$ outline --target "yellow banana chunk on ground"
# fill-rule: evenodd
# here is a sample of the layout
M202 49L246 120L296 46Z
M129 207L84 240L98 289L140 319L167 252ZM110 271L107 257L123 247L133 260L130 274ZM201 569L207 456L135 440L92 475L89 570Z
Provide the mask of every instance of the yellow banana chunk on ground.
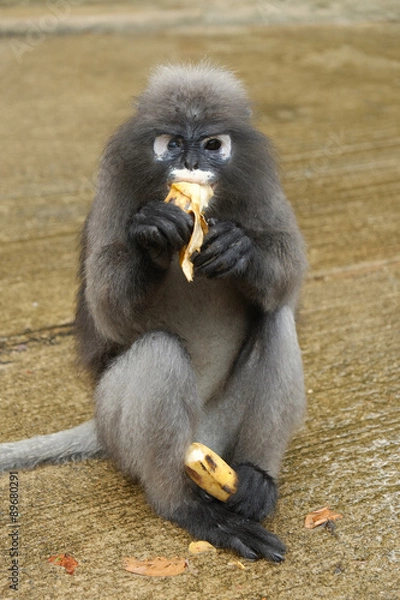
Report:
M217 454L206 446L200 443L192 443L189 447L185 457L185 469L187 473L196 484L208 493L219 500L226 502L229 498L237 489L238 481L238 477L235 471Z
M203 242L204 236L208 231L208 226L203 216L203 212L208 205L209 201L213 194L211 186L207 184L201 184L184 181L180 181L172 184L168 195L164 202L171 202L179 207L187 213L192 213L194 218L194 226L192 235L187 246L183 248L180 254L180 263L183 271L188 281L192 281L194 268L190 259L193 253L200 250Z

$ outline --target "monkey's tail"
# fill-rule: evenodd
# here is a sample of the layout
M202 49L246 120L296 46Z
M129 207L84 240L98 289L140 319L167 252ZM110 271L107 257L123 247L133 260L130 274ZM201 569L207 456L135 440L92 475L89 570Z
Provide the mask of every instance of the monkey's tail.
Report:
M15 469L28 469L44 463L59 463L71 460L81 460L94 457L104 456L105 454L98 440L94 418L80 425L70 429L46 435L38 436L15 442L0 444L0 472Z

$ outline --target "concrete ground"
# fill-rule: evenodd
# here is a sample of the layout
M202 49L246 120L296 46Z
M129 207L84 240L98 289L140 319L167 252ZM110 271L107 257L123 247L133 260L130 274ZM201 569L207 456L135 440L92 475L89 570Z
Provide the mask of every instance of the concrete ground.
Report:
M283 465L278 512L267 524L285 540L289 549L286 562L278 566L264 562L238 564L234 555L224 551L190 559L190 570L172 579L138 578L122 570L123 557L188 556L189 535L152 514L139 487L127 482L108 462L92 461L19 472L19 591L10 590L11 556L10 477L0 477L0 597L31 599L147 599L296 600L322 598L337 600L396 600L400 598L399 548L400 386L400 178L400 27L396 2L351 2L249 2L247 17L235 12L244 2L215 2L213 17L206 3L157 2L141 7L139 2L113 7L67 0L63 2L7 4L0 19L0 135L2 148L0 166L0 336L0 442L71 427L92 416L91 391L84 377L75 370L72 327L79 231L92 199L99 154L108 135L130 112L131 99L143 89L149 69L161 61L208 57L234 68L245 81L254 102L256 123L273 139L281 157L283 182L307 241L310 271L305 284L298 328L304 359L309 405L305 426L294 438ZM304 514L328 504L343 515L335 529L304 530ZM80 564L73 576L47 562L49 555L70 552ZM199 10L198 19L184 21L181 10ZM58 21L43 20L58 5ZM84 12L93 26L83 33ZM131 18L115 22L117 12Z

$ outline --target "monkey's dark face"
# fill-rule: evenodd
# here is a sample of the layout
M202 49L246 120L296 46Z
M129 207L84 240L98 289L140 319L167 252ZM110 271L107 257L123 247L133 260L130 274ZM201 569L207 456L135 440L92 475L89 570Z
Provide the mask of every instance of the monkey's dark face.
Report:
M218 181L221 168L231 159L232 147L231 139L228 134L206 135L202 136L165 134L161 134L155 138L153 148L155 161L164 163L167 169L168 182L183 180L203 184L207 183L214 184Z

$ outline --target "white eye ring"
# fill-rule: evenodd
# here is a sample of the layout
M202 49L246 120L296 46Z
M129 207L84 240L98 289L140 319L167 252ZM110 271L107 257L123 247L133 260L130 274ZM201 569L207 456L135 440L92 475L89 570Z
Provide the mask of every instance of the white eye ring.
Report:
M153 148L154 153L156 160L161 161L165 159L167 155L169 150L168 145L171 140L174 136L167 134L163 134L156 137L154 141ZM217 152L220 157L224 160L228 160L231 155L231 139L229 135L225 134L213 136L206 138L201 142L203 147L211 140L217 140L221 143L221 147Z
M173 136L166 134L162 134L164 135L157 136L154 141L153 148L154 153L156 160L163 160L168 152L168 145Z
M207 143L212 140L217 140L221 143L221 147L216 151L222 159L226 160L230 158L232 145L230 136L226 134L219 135L211 136L204 139L202 143L203 147L205 147Z

